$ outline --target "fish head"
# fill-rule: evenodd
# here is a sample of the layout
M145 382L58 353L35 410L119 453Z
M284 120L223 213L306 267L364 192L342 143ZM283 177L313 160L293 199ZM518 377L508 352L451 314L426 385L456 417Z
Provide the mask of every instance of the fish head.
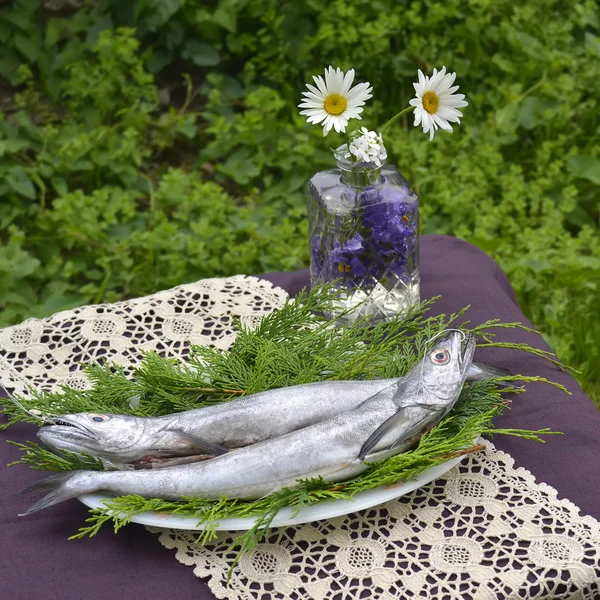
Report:
M135 416L104 413L74 413L49 418L50 423L38 429L38 436L44 444L54 449L87 453L92 455L110 459L125 454L127 450L137 445L144 434L146 428L144 419Z
M453 331L439 339L427 353L415 370L416 377L420 377L420 384L424 391L431 394L442 402L450 402L454 400L462 388L472 361L475 348L475 337L471 334L464 334L459 331Z

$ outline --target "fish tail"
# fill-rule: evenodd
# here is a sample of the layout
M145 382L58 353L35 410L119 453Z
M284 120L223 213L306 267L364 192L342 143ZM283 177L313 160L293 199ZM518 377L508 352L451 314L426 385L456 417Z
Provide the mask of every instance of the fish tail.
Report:
M19 492L19 494L27 494L34 497L44 494L44 496L19 516L25 516L64 501L78 496L84 493L94 491L93 487L85 483L87 476L87 471L70 471L49 476L30 485Z

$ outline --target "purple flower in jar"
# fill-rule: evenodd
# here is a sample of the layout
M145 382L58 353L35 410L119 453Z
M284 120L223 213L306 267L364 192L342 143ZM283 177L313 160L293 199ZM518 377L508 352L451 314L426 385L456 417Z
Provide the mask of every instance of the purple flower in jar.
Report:
M364 276L367 270L363 262L359 258L355 257L351 259L349 266L351 270L352 275L355 277L360 278Z
M359 262L356 258L363 252L364 246L364 239L359 233L355 233L352 237L342 244L337 240L334 242L334 246L331 258L333 270L337 269L340 277L346 273L359 274L354 272L353 268L359 268ZM364 268L361 264L360 268L364 273Z
M324 265L323 258L324 253L322 249L322 244L320 235L315 234L310 237L310 242L311 264L312 269L315 274L321 274Z
M399 276L403 271L409 258L407 254L414 241L416 234L415 206L410 195L405 190L392 188L386 188L382 190L368 189L361 192L359 198L362 209L366 243L373 254L381 259L375 262L381 265L384 271L390 270Z
M414 225L406 214L402 215L396 214L389 218L386 224L386 229L393 238L405 238L414 235L415 229Z
M365 224L370 227L376 232L386 229L390 230L389 221L393 219L397 220L406 217L405 221L408 220L412 207L411 203L407 202L408 197L403 190L390 189L386 188L376 195L369 193L364 193L360 196L363 207ZM392 231L394 231L394 225L397 233L397 224L392 224Z

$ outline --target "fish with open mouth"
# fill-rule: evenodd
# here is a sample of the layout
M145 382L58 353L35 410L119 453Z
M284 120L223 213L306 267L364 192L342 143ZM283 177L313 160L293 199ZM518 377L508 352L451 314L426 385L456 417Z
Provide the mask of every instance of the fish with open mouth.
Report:
M314 424L358 407L371 396L391 386L400 386L405 378L356 381L326 381L273 389L215 405L159 417L139 417L126 415L87 413L66 414L55 417L46 417L48 424L39 429L38 435L44 444L52 449L91 454L104 460L108 465L120 467L148 468L177 464L177 457L191 457L195 460L217 456L225 453L230 449L242 447L285 434ZM506 370L486 364L472 363L467 370L467 381L482 380L511 374Z
M218 456L208 461L148 471L73 471L52 476L35 483L23 492L47 494L23 514L28 514L82 494L101 491L116 495L135 494L150 498L176 500L186 497L197 497L214 500L224 496L243 499L259 498L279 490L296 486L298 480L320 477L333 482L350 478L364 471L369 463L397 454L407 449L421 432L438 423L451 410L459 396L472 360L475 344L473 336L454 331L444 339L440 339L419 363L397 384L384 388L356 408L310 426Z

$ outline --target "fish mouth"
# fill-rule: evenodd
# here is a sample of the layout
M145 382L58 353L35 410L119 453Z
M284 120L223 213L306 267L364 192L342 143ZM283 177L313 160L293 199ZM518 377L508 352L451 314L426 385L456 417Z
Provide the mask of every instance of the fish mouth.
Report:
M96 433L76 420L65 415L60 417L48 417L48 424L44 425L38 432L42 438L46 436L52 437L67 438L94 439L96 440L100 438Z
M475 336L471 333L462 336L457 332L453 342L458 344L457 353L459 366L461 374L465 375L472 361L476 344ZM460 335L462 339L458 339Z

